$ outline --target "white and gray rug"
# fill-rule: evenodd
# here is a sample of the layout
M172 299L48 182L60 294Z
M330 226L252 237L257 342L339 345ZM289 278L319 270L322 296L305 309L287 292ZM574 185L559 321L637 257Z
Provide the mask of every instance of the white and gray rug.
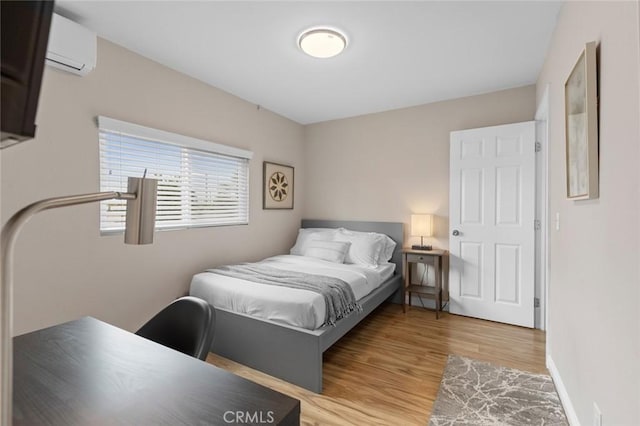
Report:
M547 375L534 374L450 354L429 422L429 426L478 425L554 425L568 425L563 409L551 377Z

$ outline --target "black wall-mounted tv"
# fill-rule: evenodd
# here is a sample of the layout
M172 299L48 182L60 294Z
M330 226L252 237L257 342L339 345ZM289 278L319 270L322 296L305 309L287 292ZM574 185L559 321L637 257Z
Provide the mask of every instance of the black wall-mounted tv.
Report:
M36 128L35 121L51 21L54 5L54 1L9 1L1 0L0 4L1 24L0 30L1 34L0 58L1 74L1 111L0 124L1 130L0 149L34 137Z

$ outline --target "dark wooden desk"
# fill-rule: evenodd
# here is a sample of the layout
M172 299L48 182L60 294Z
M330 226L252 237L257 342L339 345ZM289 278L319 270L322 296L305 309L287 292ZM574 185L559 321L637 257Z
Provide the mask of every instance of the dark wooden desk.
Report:
M23 335L14 338L14 390L13 417L14 425L194 425L263 424L299 425L300 407L299 401L196 359L170 349L90 317L81 319Z

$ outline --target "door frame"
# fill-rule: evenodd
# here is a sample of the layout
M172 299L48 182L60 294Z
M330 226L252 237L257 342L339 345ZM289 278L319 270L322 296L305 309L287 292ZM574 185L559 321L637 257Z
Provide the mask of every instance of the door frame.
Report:
M539 254L539 260L535 266L536 276L536 284L540 292L540 308L535 317L536 328L547 331L548 337L548 312L549 300L548 296L549 278L549 234L550 230L549 213L549 148L550 144L549 137L550 120L549 105L549 85L548 83L537 107L535 116L536 126L536 142L540 144L541 149L536 156L536 171L541 173L536 173L536 184L538 189L536 193L536 217L540 222L540 244L536 249ZM542 135L538 135L538 122L544 122ZM547 341L547 349L550 343Z

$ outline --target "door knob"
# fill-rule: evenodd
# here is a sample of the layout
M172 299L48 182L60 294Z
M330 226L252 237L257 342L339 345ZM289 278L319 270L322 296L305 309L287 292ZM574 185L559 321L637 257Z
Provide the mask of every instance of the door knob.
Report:
M453 236L459 236L460 234L459 230L455 229L454 229L452 233Z

